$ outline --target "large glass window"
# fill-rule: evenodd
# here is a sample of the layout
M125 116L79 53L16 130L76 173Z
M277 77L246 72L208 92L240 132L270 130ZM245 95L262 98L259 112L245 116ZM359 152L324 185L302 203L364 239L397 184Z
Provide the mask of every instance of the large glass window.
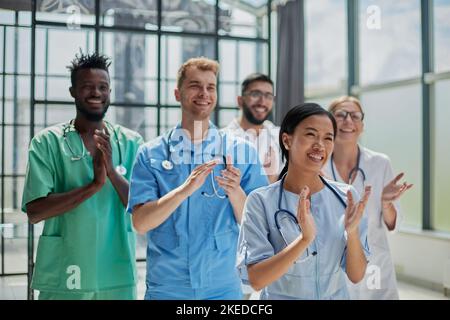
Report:
M450 71L450 57L449 59L450 51L450 0L434 0L434 18L435 54L435 71L437 72Z
M269 62L268 59L268 47L267 43L249 41L223 40L219 42L219 50L221 65L221 71L219 77L220 82L219 93L219 127L227 126L238 114L237 100L237 96L241 94L241 83L249 74L258 72L267 74Z
M219 0L219 22L219 34L224 35L238 36L243 37L264 38L268 38L267 7L267 0L243 0L239 1L229 0Z
M449 142L450 136L450 127L448 123L450 116L450 79L444 81L440 81L435 84L435 105L433 129L433 142L434 140L432 155L432 191L433 198L432 223L434 228L438 230L450 232L450 177L450 146Z
M5 27L5 37L4 41L10 45L5 48L6 61L5 62L5 71L8 73L30 73L30 66L29 53L31 49L30 44L31 34L29 28L17 27Z
M20 207L31 126L36 133L51 125L72 119L75 115L75 108L69 92L70 74L67 68L76 53L98 51L111 57L110 73L112 94L110 107L106 116L107 120L130 128L142 134L145 140L149 140L166 131L181 120L181 111L173 93L176 83L177 70L184 61L194 56L204 56L218 60L222 64L218 87L220 102L228 107L215 114L212 120L217 121L219 126L227 125L237 111L235 101L239 84L248 73L258 71L267 73L269 68L269 47L268 8L266 0L217 1L213 0L166 1L148 0L102 0L96 13L96 0L64 1L37 0L36 23L31 23L31 1L0 1L0 7L18 10L0 9L0 139L4 158L0 157L1 173L2 223L25 224L26 231L27 216L21 213ZM0 252L2 261L7 265L0 272L25 272L27 268L27 238L21 235L21 239L2 240L6 251ZM35 60L35 78L31 77L32 71L31 58L34 54ZM138 247L138 258L145 258L145 248ZM35 47L32 46L31 35L34 27L36 32ZM31 105L31 89L34 84L35 103ZM139 237L138 244L145 245L145 238ZM36 227L36 236L40 236L41 228ZM30 110L34 111L34 122L31 116Z
M197 1L162 1L162 30L173 31L185 31L207 33L215 33L216 25L216 18L215 1L207 0L199 0Z
M414 187L402 196L401 201L402 214L404 218L403 225L415 227L420 227L422 219L422 148L421 89L419 84L401 87L368 92L361 94L361 101L366 115L364 121L364 133L362 139L362 144L370 149L387 154L390 158L395 173L405 172L405 178L409 183L413 183Z
M110 67L111 87L112 87L111 100L113 103L140 104L157 104L157 36L138 33L117 31L111 32L101 32L101 51L107 55L114 58Z
M360 69L360 80L362 85L406 79L420 76L421 70L421 27L420 0L404 0L400 1L382 0L375 1L371 0L360 0L359 5L360 11L359 15Z
M317 96L332 91L344 92L346 87L347 79L347 52L346 1L321 0L305 0L305 35L306 39L305 62L305 96Z
M35 87L35 97L37 100L60 101L72 102L73 100L69 94L69 88L71 85L68 67L75 55L81 51L86 52L91 52L94 48L94 30L69 29L62 27L36 27L35 70L36 70ZM61 47L60 43L66 43ZM54 49L58 46L58 50Z
M216 55L215 46L215 42L213 37L199 37L177 36L163 36L161 40L161 50L162 54L161 65L161 103L168 105L178 105L178 104L174 96L174 90L176 86L177 71L183 62L192 57L203 56L214 59Z
M1 215L0 223L4 226L1 230L0 275L15 273L26 272L27 268L26 262L27 252L26 248L27 240L26 215L20 212L24 177L27 159L27 147L29 140L31 67L30 63L31 41L31 30L29 26L29 20L27 16L10 10L0 10L0 110L0 144L1 148L0 167L1 174L0 193Z
M102 0L100 3L100 24L111 27L118 26L138 28L150 30L157 30L157 21L158 15L157 0L129 0L125 1L109 0Z
M316 103L323 107L324 109L328 110L328 108L333 100L334 100L339 96L335 95L331 95L329 96L325 96L315 97L312 99L307 99L306 103L307 102L311 102Z
M220 88L220 106L231 107L237 107L236 97L241 93L240 83L250 74L256 72L267 73L268 64L267 49L267 44L258 42L246 41L236 41L222 40L219 45L220 58L221 64L221 69L219 77L221 85Z
M71 1L59 1L37 0L36 5L37 9L36 18L39 21L45 21L58 22L66 24L68 28L79 28L81 24L86 24L91 25L95 24L95 0Z

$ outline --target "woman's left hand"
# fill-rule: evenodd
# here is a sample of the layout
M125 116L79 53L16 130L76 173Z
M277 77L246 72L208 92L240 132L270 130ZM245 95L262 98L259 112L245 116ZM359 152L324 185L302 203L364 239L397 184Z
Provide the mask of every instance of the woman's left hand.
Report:
M360 202L355 203L351 191L347 191L347 206L345 214L345 229L348 234L352 233L358 230L358 227L360 222L366 205L371 192L371 186L365 186L365 192L363 197Z
M226 169L221 171L221 176L216 176L215 178L221 188L223 188L228 197L233 198L233 196L239 194L243 192L242 188L240 186L241 177L240 170L236 168L232 165L232 158L228 155L226 158Z
M411 187L412 189L413 184L408 184L405 182L402 184L398 184L399 180L404 176L404 173L401 173L398 175L390 182L384 187L382 194L382 202L383 206L387 206L401 197L405 191L410 189Z

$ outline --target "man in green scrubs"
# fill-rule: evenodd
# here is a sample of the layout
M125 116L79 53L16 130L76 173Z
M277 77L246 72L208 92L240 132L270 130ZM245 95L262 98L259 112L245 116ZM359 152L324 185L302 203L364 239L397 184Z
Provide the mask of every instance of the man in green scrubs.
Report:
M70 121L47 128L37 134L31 141L23 198L22 209L28 216L31 223L45 221L43 233L39 240L32 284L32 288L40 291L39 299L136 299L135 238L130 217L125 211L128 200L129 179L136 152L143 139L139 134L121 126L111 124L103 119L110 103L109 59L99 54L86 55L82 53L72 61L70 94L75 99L76 117Z

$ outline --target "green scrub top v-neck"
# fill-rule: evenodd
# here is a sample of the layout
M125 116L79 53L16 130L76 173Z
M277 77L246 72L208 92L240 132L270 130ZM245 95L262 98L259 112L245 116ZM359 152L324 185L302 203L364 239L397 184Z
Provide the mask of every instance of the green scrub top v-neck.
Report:
M61 215L45 220L44 229L38 244L32 288L43 291L67 293L68 292L86 293L117 289L136 285L135 257L135 237L130 218L108 178L102 189L73 209ZM26 204L36 199L44 197L51 193L63 193L91 183L94 177L92 158L85 149L78 133L70 123L63 123L43 130L32 139L29 150L29 158L22 202L22 210L26 213ZM110 135L114 168L119 164L119 149L121 153L122 164L126 169L125 179L129 179L135 156L142 139L139 134L121 126L107 123L107 127ZM74 157L85 154L78 161ZM66 132L66 141L63 137Z

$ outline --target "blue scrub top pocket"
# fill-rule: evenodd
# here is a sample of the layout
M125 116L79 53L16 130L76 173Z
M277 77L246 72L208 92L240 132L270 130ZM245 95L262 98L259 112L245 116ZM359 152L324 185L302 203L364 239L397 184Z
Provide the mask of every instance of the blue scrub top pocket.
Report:
M179 239L177 235L173 233L156 231L152 231L151 233L150 231L150 238L155 246L156 247L161 250L170 251L178 247L179 245Z
M235 231L231 230L226 232L225 232L214 236L215 246L215 248L219 251L225 251L235 247L236 245L236 237L237 235Z

